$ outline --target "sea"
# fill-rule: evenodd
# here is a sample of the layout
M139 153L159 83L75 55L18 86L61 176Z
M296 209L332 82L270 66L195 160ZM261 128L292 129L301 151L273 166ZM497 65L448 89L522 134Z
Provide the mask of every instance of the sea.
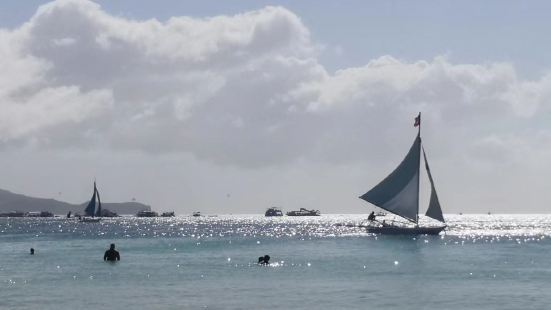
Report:
M54 218L0 218L0 309L401 309L551 309L551 215L504 215L496 214L446 215L448 229L439 236L385 236L369 234L360 226L367 219L365 215L323 215L319 217L265 217L261 215L217 215L197 217L149 218L123 217L103 220L99 223L81 223L74 219ZM103 253L114 242L122 260L116 263L103 262ZM270 255L270 266L257 265L258 256ZM35 249L35 255L29 255L30 247Z

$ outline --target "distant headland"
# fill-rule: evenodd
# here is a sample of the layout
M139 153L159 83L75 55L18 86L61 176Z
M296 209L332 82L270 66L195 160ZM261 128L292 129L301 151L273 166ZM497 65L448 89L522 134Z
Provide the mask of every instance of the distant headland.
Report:
M0 189L0 213L15 211L25 212L42 211L50 212L56 215L65 215L70 211L73 213L82 213L88 202L80 204L72 204L54 199L42 198L37 198L14 193L6 190ZM119 214L122 215L132 214L133 215L143 210L151 210L150 206L137 202L123 202L121 203L102 203L103 207Z

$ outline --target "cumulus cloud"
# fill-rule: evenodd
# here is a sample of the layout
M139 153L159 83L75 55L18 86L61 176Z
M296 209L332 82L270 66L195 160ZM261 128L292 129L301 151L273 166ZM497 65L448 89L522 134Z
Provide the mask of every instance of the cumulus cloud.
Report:
M165 22L154 20L137 21L109 15L97 3L81 0L60 0L42 6L28 22L16 29L0 31L0 104L4 112L0 118L0 143L65 148L77 145L154 153L184 152L214 163L251 167L287 163L304 159L317 161L348 162L387 159L385 154L401 152L412 138L411 118L423 110L423 127L437 155L461 154L468 150L499 152L502 141L529 138L542 131L540 114L549 112L551 93L551 76L532 81L518 77L513 66L506 63L472 64L454 64L444 57L409 63L389 56L382 56L361 67L343 69L330 74L317 59L319 51L308 30L297 15L282 7L271 7L235 15L208 18L174 17ZM521 138L510 125L525 122Z

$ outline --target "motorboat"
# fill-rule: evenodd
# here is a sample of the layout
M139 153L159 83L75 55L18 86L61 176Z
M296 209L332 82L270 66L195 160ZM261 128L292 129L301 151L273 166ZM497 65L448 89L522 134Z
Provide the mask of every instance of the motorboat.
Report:
M138 217L157 217L158 215L158 213L154 211L148 210L141 210L143 211L139 211L136 215Z
M298 211L290 211L285 214L288 216L320 216L321 214L319 210L308 210L304 208L300 208L300 210Z
M267 217L279 216L283 216L283 213L281 209L276 207L271 207L266 210L265 215Z

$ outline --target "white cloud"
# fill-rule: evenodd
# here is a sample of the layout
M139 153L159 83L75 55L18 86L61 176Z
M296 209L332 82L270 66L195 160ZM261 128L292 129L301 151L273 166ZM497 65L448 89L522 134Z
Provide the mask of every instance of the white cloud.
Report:
M533 166L543 166L551 148L540 142L551 134L546 117L550 114L551 75L532 81L520 78L509 63L455 64L442 57L414 62L407 62L387 55L372 60L364 67L344 68L331 75L317 59L318 44L311 41L310 33L297 15L282 7L270 7L237 15L206 18L174 17L165 22L155 20L137 21L109 15L97 4L82 0L60 0L41 7L29 22L14 30L0 30L0 143L5 146L29 144L36 148L53 147L60 149L86 147L152 153L187 153L203 161L239 167L284 166L306 161L348 165L372 163L370 172L378 177L394 165L414 137L413 118L418 111L423 111L423 128L432 159L447 170L443 173L451 178L464 163L475 162L486 167L493 161L519 163L529 155L536 161Z

